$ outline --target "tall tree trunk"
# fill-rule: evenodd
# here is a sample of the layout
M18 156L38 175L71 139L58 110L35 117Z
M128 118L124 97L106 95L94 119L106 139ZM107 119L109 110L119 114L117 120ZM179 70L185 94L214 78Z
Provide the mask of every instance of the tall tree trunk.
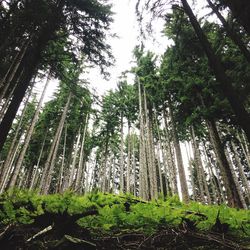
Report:
M124 191L124 141L123 136L124 138L123 131L123 113L122 111L120 116L121 118L120 136L121 140L120 147L120 192L123 193Z
M47 136L48 130L47 130L45 135L44 138L40 152L37 162L36 166L33 167L36 167L31 180L29 190L31 190L36 186L38 177L38 172L40 163L44 149L45 144Z
M211 141L219 164L223 179L227 195L228 202L229 206L243 208L243 205L240 199L232 174L230 167L225 154L224 149L219 136L216 126L214 121L208 121L207 119L207 124L210 136Z
M211 204L211 199L210 194L208 190L207 182L205 176L203 165L200 152L199 145L196 140L195 133L193 126L192 125L191 132L193 144L193 148L195 161L197 169L198 177L198 181L200 189L201 197L202 201L205 202L207 198L207 203L210 204ZM206 196L206 199L205 199L204 194L205 192Z
M40 187L42 193L47 194L49 190L51 182L53 170L54 170L54 166L58 148L62 131L70 103L71 97L72 97L72 93L70 92L60 120L56 133L47 159L45 164L41 180Z
M81 178L83 174L84 176L84 148L86 136L86 134L88 126L88 121L89 115L87 112L86 117L85 124L83 133L81 146L80 153L78 168L76 179L75 188L76 191L80 190L82 184L84 183L81 183Z
M231 79L226 75L225 70L219 58L217 57L204 33L199 24L187 1L188 0L181 0L185 13L187 14L199 40L201 45L206 53L210 66L214 72L217 80L221 89L225 96L228 100L234 113L239 125L240 125L245 132L247 136L249 143L250 141L250 115L246 110L242 102L238 96L236 91L234 90Z
M225 154L231 171L237 191L239 195L239 198L244 209L247 209L247 206L244 198L242 194L242 189L239 182L237 177L235 171L233 164L231 160L230 153L229 155L228 149L225 149Z
M19 149L21 143L20 141L20 139L14 149L12 157L6 172L5 173L2 177L1 185L0 189L0 193L2 193L7 185L9 179L11 175L12 170L12 166Z
M57 191L58 193L62 193L63 191L63 182L66 176L64 175L65 163L65 153L66 149L67 133L67 125L65 125L64 141L63 144L63 151L61 165L59 173L58 181L57 186Z
M172 194L178 195L177 176L177 170L174 158L174 152L173 152L171 143L170 138L169 125L167 119L166 109L166 105L164 103L163 112L164 123L165 129L164 128L165 136L165 143L163 143L164 150L166 155L168 156L167 159L168 164L169 168L170 178L171 188Z
M239 171L240 177L242 181L242 183L245 189L247 198L250 204L250 186L245 174L244 170L239 157L238 154L236 147L234 142L232 142L232 147L233 149L236 162L236 165Z
M210 154L208 154L208 149L204 141L203 140L204 154L205 156L207 161L210 174L212 182L214 185L216 192L217 196L214 196L217 198L216 201L218 204L225 203L226 203L226 199L224 193L221 183L217 178L218 177L218 179L220 175L218 170L216 166L214 167L214 166L211 159L212 155ZM215 170L217 177L215 176L214 172ZM214 169L214 171L212 170ZM217 161L218 163L218 160Z
M154 151L155 153L153 138L152 126L153 116L153 111L151 105L147 105L147 99L146 94L145 87L143 87L144 107L145 123L146 127L145 131L146 147L146 155L148 167L149 177L150 183L149 181L151 199L158 199L157 178L155 162L155 158Z
M29 91L27 98L24 103L24 107L21 114L20 119L18 122L18 123L14 137L12 140L7 156L4 162L4 164L1 170L0 186L2 185L2 181L9 167L11 167L10 162L12 161L13 155L16 150L17 145L19 140L18 137L20 138L20 136L19 134L22 126L22 122L24 118L27 108L30 96L31 96L31 92L32 90Z
M139 105L139 111L140 131L140 137L139 156L139 196L146 200L150 199L149 198L149 195L148 190L149 192L148 185L148 175L146 162L145 149L145 142L144 123L144 117L142 105L142 97L141 84L138 77L138 85Z
M161 137L159 125L157 121L156 112L154 112L154 116L156 127L158 137L157 150L157 154L158 170L160 185L160 193L164 194L163 181L161 167L161 160L160 153L162 153L163 163L163 164L165 175L166 189L167 195L170 195L170 192L168 182L168 177L167 173L170 171L168 171L167 160L164 150L163 144L162 143L162 139ZM154 109L155 111L155 106Z
M193 166L193 160L190 155L188 151L188 148L185 141L185 148L188 161L189 170L190 174L190 178L192 189L192 191L193 195L192 200L197 201L197 197L198 195L196 191L196 186L194 181Z
M176 156L178 168L180 183L182 196L183 202L187 203L188 201L189 203L189 197L187 184L185 172L183 162L180 145L177 133L176 128L175 122L172 109L172 105L170 101L169 103L169 111L170 117L172 124L172 132L174 145L176 153Z
M131 126L129 120L128 123L128 136L127 134L128 142L128 148L127 165L126 184L126 192L129 193L130 193L130 177L131 155L131 135L130 130L131 132Z
M2 102L0 114L0 122L2 122L4 116L9 106L9 105L11 102L13 95L15 89L17 85L17 83L15 83L7 97L5 98L4 103ZM17 79L17 81L18 83L21 78L23 74L23 70L22 70L19 75ZM31 87L32 89L32 86Z
M48 85L50 78L50 74L49 74L46 81L44 88L42 93L38 104L31 124L28 130L27 134L25 138L24 144L22 148L21 152L19 156L15 167L14 172L11 179L9 186L11 188L15 186L17 178L23 162L25 155L27 150L37 121L40 113L40 111L45 95Z
M105 192L107 187L106 186L107 170L108 155L109 147L109 139L110 141L109 135L107 135L105 143L104 154L102 158L104 158L104 160L101 160L101 169L99 178L101 191Z
M68 179L66 183L65 184L65 188L70 188L72 185L75 175L75 167L78 153L79 149L79 147L81 136L81 127L80 125L77 135L77 139L74 151L73 159L71 167L69 170Z

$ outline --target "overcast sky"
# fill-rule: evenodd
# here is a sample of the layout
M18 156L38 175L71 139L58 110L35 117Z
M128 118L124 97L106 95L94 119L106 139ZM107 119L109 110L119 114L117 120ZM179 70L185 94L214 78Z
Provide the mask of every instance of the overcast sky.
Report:
M110 73L110 79L107 81L103 79L99 72L97 68L90 71L87 77L92 86L96 89L99 94L103 94L107 90L115 87L119 77L123 71L131 69L133 57L132 52L135 46L139 44L138 37L139 31L135 11L135 0L112 0L113 6L112 10L115 14L114 15L114 22L111 27L112 32L116 33L118 36L118 38L110 38L108 42L111 45L113 54L116 60L116 62L114 66L108 69ZM167 38L162 36L160 33L163 28L163 21L159 21L157 27L155 31L157 38L158 36L157 42L147 41L146 48L158 54L162 54L165 50L167 45Z
M113 54L116 60L115 66L109 68L108 70L110 74L110 80L104 80L98 68L89 69L89 72L85 73L84 78L88 80L92 89L93 87L100 96L110 89L114 89L122 72L128 70L132 67L132 63L133 57L132 52L135 46L141 44L138 40L139 31L135 11L136 0L109 0L113 5L112 11L114 12L114 21L111 26L112 33L116 33L119 38L109 38L107 43L111 45ZM161 34L164 26L164 20L159 20L154 23L154 33L144 41L145 49L153 52L159 56L163 54L167 47L171 43L166 37ZM206 12L203 8L205 0L197 0L195 4L196 10L199 9L199 16L202 16ZM56 81L52 81L47 92L47 96L45 101L50 100L57 85ZM190 0L189 3L194 2ZM153 37L156 39L149 39Z

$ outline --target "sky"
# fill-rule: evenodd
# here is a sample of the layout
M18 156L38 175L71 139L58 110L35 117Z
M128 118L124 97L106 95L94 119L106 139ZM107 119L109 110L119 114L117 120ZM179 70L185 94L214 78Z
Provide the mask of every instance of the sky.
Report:
M136 19L135 8L136 0L110 0L113 6L112 10L114 13L113 17L114 21L111 26L111 32L117 34L118 38L110 37L108 38L107 43L111 45L112 53L116 61L114 66L107 69L110 74L110 78L106 81L101 74L97 66L89 69L89 70L81 76L90 83L90 88L93 88L98 95L103 95L107 91L116 87L122 72L130 70L133 64L133 50L135 46L141 44L138 38L139 32L139 27ZM143 41L146 49L151 51L158 55L163 54L168 44L171 44L166 37L162 35L164 24L162 20L160 20L155 23L154 34L150 37L157 37L156 41L154 41L148 37L147 41ZM51 80L44 102L50 100L58 85L58 81ZM129 76L128 81L133 80ZM37 90L39 93L41 90Z
M130 69L133 64L133 54L132 52L136 45L140 45L140 41L138 39L139 30L135 12L135 0L113 0L112 2L113 6L112 10L114 13L114 21L111 27L112 32L117 34L118 38L111 38L107 41L111 46L113 54L116 60L115 66L109 68L110 78L109 80L104 80L100 74L97 68L91 70L86 76L90 83L92 87L96 89L97 93L102 94L106 91L110 89L114 89L117 83L118 79L122 72ZM166 48L168 40L167 38L162 36L161 32L163 29L163 21L158 21L157 29L155 30L157 41L153 43L149 38L146 44L146 49L150 50L158 54L163 54Z
M118 37L117 38L111 37L106 41L111 45L112 52L116 61L114 66L111 67L107 70L110 74L110 78L106 81L101 74L97 66L90 69L81 76L90 83L90 88L94 89L96 94L103 95L107 90L115 88L122 72L130 69L133 65L133 50L135 46L140 44L139 38L139 30L138 23L136 19L135 8L136 0L110 0L113 6L111 10L115 13L113 17L114 21L111 26L112 33L116 33ZM159 19L160 20L154 22L153 34L147 37L147 39L143 41L146 50L150 50L160 57L171 43L171 41L165 36L162 33L164 26L164 21ZM58 85L58 81L52 80L49 86L45 100L45 102L51 99L52 96ZM195 2L195 6L203 16L204 10L202 8L205 0L193 0L189 3ZM133 78L129 77L127 80L131 82ZM156 38L153 41L152 37Z

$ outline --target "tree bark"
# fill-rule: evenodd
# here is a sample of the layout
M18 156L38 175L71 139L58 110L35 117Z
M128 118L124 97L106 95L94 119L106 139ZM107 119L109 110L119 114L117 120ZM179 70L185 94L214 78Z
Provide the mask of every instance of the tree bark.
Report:
M44 88L42 93L38 104L31 124L28 130L27 134L25 138L24 144L21 151L16 164L9 186L11 188L15 186L17 178L23 162L25 155L27 150L37 121L40 113L40 111L45 95L49 82L50 78L50 74L49 74L46 81Z
M43 194L47 194L49 190L51 182L53 170L54 170L54 166L58 148L62 131L66 117L70 103L71 97L72 97L72 93L70 91L67 102L65 106L59 123L53 142L47 159L44 167L43 174L41 180L40 187L41 191Z
M181 190L181 191L183 202L188 203L189 201L189 197L187 184L185 172L183 162L180 145L176 129L175 124L174 116L173 115L172 106L170 102L169 103L169 112L172 124L172 128L173 140L176 153L176 157L177 161L179 175Z
M224 149L219 136L216 126L214 121L208 121L207 119L207 124L210 136L211 141L219 164L223 179L227 195L228 203L229 206L243 208L243 205L240 199L234 180L230 167L225 154Z
M82 183L81 182L81 178L83 174L84 176L84 147L86 136L86 134L88 126L88 121L89 115L87 112L86 117L85 124L83 133L81 147L80 151L80 155L78 167L77 173L75 186L75 190L77 191L82 187L80 186L84 184Z
M149 195L148 190L149 192L148 183L148 175L146 162L145 149L145 143L144 124L144 116L143 112L141 84L138 77L138 85L139 105L139 113L140 129L140 133L139 160L139 196L146 200L150 199L149 198Z
M123 193L124 191L124 152L123 154L124 150L124 143L123 136L124 138L123 131L123 113L122 111L120 116L121 118L120 136L121 141L120 146L120 192Z

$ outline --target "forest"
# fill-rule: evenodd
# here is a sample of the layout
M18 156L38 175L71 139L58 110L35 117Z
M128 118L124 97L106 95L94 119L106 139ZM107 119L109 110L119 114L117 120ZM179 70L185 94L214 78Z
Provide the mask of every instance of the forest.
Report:
M134 45L133 62L117 79L115 88L98 95L85 77L88 67L97 67L105 79L110 79L109 68L116 64L108 38L114 35L112 29L114 14L111 0L2 0L0 4L0 248L4 250L25 249L238 249L250 249L250 17L250 0L203 0L209 14L202 17L197 14L196 1L180 0L136 0L133 10L138 22L140 43ZM143 39L153 35L154 24L159 19L164 21L162 35L172 41L165 48L164 54L158 55L144 47ZM58 84L52 98L47 99L51 86Z

